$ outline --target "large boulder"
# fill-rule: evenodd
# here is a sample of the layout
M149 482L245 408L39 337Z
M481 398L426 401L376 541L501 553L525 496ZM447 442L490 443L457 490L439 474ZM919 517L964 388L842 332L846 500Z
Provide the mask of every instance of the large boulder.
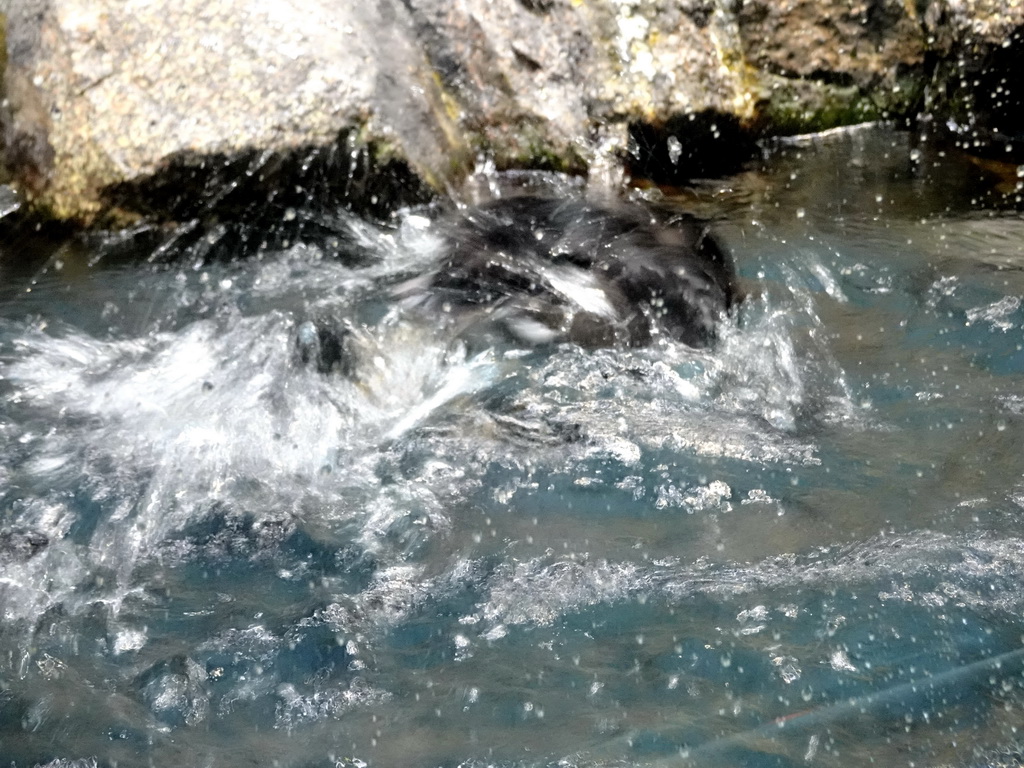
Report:
M375 0L365 3L300 0L9 0L4 153L23 193L38 210L86 223L115 214L195 215L190 190L254 190L254 201L283 185L309 196L304 179L359 175L372 183L339 189L354 200L421 194L424 187L458 193L464 178L481 159L503 167L543 167L615 178L626 163L634 172L669 181L715 171L720 161L742 159L743 142L766 134L798 132L915 112L935 72L960 74L935 62L987 61L1023 24L1021 5L1013 0L464 0ZM954 105L969 112L976 105L955 88L932 106Z
M175 164L202 166L209 158L232 158L247 152L280 153L335 143L342 131L384 134L389 127L387 117L392 71L410 72L403 84L431 92L426 66L392 19L353 4L314 0L269 3L247 0L12 0L8 18L7 115L5 133L8 161L29 197L59 218L92 219L111 203L108 193L122 185L150 177ZM452 152L433 131L443 125L443 116L424 114L435 106L425 94L401 105L414 111L402 118L411 133L402 149L429 175L434 159L429 152Z

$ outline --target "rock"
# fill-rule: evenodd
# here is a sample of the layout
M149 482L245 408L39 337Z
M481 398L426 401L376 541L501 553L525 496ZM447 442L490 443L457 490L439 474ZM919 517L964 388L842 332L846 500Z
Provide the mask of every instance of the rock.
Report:
M937 129L949 132L960 146L972 153L1018 164L1024 162L1024 126L1020 117L1024 112L1024 86L1019 77L1024 60L1024 5L1016 0L948 0L930 3L923 17L929 44L936 62L926 109L936 119Z
M929 86L933 111L955 110L957 126L999 122L993 137L1005 136L1011 112L1002 99L975 94L976 72L1016 64L1012 56L999 59L1003 40L1016 52L1024 11L1016 0L466 0L382 0L355 4L316 0L9 0L5 156L33 207L86 224L122 211L182 219L202 215L229 198L242 208L258 206L270 196L286 207L288 188L299 201L320 195L389 206L430 189L457 193L481 156L499 167L546 168L593 175L614 186L625 163L632 172L669 182L718 171L743 159L744 146L760 136L814 130L871 119L912 116Z
M816 123L819 128L906 115L920 98L925 81L926 42L923 28L912 4L903 0L855 0L843 3L822 3L815 0L747 0L737 14L746 60L758 70L756 92L758 118L763 130L773 133L797 133Z
M8 20L8 66L5 78L9 110L5 128L8 160L32 201L58 217L90 221L111 205L111 191L173 168L208 169L251 152L257 178L270 157L301 154L336 143L341 133L358 133L362 146L384 141L389 130L400 132L402 156L430 181L459 149L445 143L443 115L431 115L433 88L420 54L402 33L402 23L369 7L318 0L270 3L251 0L12 0ZM419 98L393 99L393 71L402 72L401 85L412 89L422 75Z

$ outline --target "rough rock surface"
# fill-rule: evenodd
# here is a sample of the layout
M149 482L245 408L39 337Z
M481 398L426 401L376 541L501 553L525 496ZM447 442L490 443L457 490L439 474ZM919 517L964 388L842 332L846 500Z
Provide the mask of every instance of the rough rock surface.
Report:
M9 114L6 129L8 158L30 193L59 217L87 218L102 210L104 188L154 173L175 157L231 156L248 149L279 151L334 142L342 130L366 126L379 99L388 90L381 64L425 72L415 51L393 29L393 22L349 4L310 0L298 4L252 0L71 0L13 0L9 16L7 87ZM416 134L408 146L420 153L430 152L432 138ZM424 119L419 124L431 128L436 121Z
M375 0L365 3L297 0L9 0L5 135L7 162L37 208L87 223L117 205L131 209L136 191L175 168L201 174L247 153L264 159L243 165L253 184L263 174L265 154L302 158L320 146L366 147L375 162L399 161L434 189L455 190L480 156L502 167L548 167L577 172L615 172L629 151L641 173L684 176L706 170L700 159L738 153L733 138L812 130L869 119L905 116L918 107L935 71L954 81L973 66L984 67L1024 25L1021 0L421 0ZM956 104L966 113L987 107L964 96L964 87L934 88L933 107ZM933 61L962 62L944 70Z
M827 8L814 0L753 0L743 3L737 17L747 62L758 70L757 87L760 118L772 131L797 131L809 121L840 124L906 113L920 96L923 80L926 43L921 23L911 4L896 0L854 0L844 3L829 3Z

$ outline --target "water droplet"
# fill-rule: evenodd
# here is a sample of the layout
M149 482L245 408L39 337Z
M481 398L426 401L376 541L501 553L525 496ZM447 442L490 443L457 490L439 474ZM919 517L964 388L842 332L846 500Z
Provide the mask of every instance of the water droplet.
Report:
M667 140L668 153L670 162L674 165L678 164L682 151L682 144L675 135L670 135Z

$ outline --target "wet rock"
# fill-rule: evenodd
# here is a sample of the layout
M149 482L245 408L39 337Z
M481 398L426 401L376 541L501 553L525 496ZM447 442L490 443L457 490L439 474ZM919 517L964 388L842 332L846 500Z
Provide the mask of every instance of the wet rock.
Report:
M758 70L752 90L756 103L757 119L772 133L795 133L817 124L821 128L907 114L920 99L925 81L926 37L914 5L900 0L856 0L852 2L819 2L815 0L749 0L742 3L736 16L746 60Z
M937 111L959 108L955 121L985 141L1007 142L1018 97L1000 98L1013 84L999 80L1016 62L997 53L1007 41L1015 51L1024 12L1013 0L785 0L463 0L383 0L367 4L239 0L123 2L116 0L10 0L4 151L23 192L37 209L88 223L117 212L175 217L205 216L229 199L249 210L271 195L276 206L289 204L278 190L295 190L295 199L370 200L386 209L416 185L456 194L480 155L503 167L535 167L587 174L614 186L627 159L633 172L671 183L736 165L753 138L915 113L928 86ZM347 158L361 183L345 186ZM994 76L992 90L979 85L981 72Z
M333 146L353 132L381 165L387 165L385 132L398 132L402 160L413 164L420 176L431 180L459 149L445 143L446 135L431 133L444 125L443 115L430 116L432 86L421 56L402 35L401 20L382 18L376 7L320 2L266 4L244 0L125 3L114 0L13 0L9 13L8 64L5 80L9 109L5 123L6 155L29 199L55 216L90 221L118 204L134 209L136 200L129 194L111 196L110 191L169 173L179 191L202 189L204 180L248 154L253 157L226 178L217 178L215 195L274 178L275 161L304 166L315 148ZM389 99L391 87L384 64L402 74L400 86L418 89L419 99ZM402 109L401 120L388 118L390 108Z
M972 154L1014 163L1024 162L1024 128L1020 116L1024 111L1024 86L1019 76L1024 60L1024 6L1009 0L976 0L972 2L931 3L925 15L925 23L936 64L926 108L935 119L937 129L951 135L957 144Z

